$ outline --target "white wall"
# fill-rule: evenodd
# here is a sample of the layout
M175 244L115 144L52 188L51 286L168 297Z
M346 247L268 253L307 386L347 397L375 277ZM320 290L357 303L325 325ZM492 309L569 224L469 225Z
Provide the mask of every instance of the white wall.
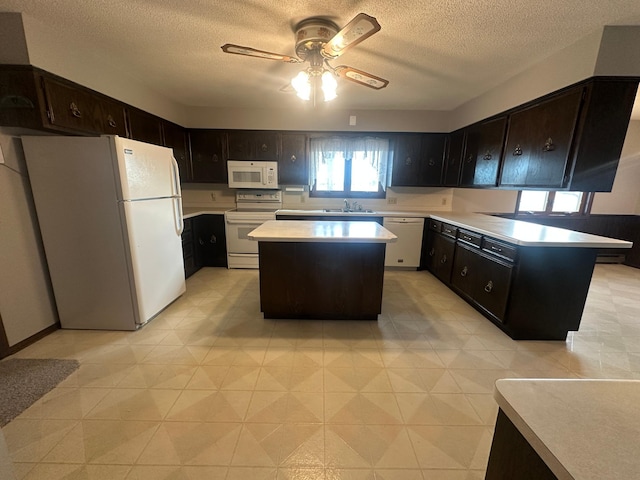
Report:
M454 189L452 205L452 210L463 212L492 213L514 213L517 199L517 191L505 190L466 189L461 188Z
M612 191L605 193L596 193L591 211L595 214L640 214L640 120L630 122L613 186Z
M47 269L20 140L18 136L19 131L0 127L0 147L3 153L4 163L0 163L0 313L10 346L15 344L35 334L57 322L57 315Z
M20 13L0 12L0 64L12 64L25 65L29 64L29 58L21 14Z

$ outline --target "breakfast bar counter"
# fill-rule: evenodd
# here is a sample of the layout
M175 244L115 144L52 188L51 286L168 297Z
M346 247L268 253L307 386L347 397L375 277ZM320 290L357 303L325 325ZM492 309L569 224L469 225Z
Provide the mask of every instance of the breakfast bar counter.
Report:
M607 480L640 478L640 457L637 452L640 435L640 414L637 407L640 402L640 380L545 379L501 379L496 382L494 395L499 407L498 416L486 476L487 480L511 479L528 480Z
M273 220L266 222L248 234L248 238L259 242L260 293L261 309L265 318L295 318L375 320L381 311L385 249L386 243L396 241L397 237L376 222L324 221L283 221Z

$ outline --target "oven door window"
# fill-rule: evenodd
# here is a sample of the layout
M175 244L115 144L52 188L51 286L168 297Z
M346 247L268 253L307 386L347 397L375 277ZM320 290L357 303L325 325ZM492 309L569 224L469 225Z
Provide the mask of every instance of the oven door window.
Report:
M262 224L260 223L248 223L235 221L231 221L226 224L227 248L229 253L249 253L258 254L258 242L253 240L248 239L247 234Z

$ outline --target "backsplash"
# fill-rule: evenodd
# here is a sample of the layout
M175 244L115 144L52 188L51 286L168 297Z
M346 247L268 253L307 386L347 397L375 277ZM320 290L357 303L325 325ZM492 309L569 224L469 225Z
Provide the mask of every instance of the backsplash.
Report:
M453 200L453 188L426 188L396 187L387 189L386 199L348 199L351 204L355 201L365 209L377 211L450 211ZM235 208L235 191L221 185L199 184L183 184L182 189L184 207L217 208ZM329 208L343 208L343 198L317 198L309 197L308 187L304 187L304 191L287 191L287 187L283 187L283 209L294 209L311 210Z

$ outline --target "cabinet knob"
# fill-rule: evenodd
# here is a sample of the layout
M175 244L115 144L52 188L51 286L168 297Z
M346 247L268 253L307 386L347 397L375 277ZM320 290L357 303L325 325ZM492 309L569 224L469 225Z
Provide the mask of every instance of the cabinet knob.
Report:
M204 246L205 244L205 242L201 239L203 238L198 238L198 241L199 245Z
M262 152L266 152L268 151L268 147L266 143L263 143L260 148Z
M82 113L74 102L71 102L70 106L69 107L70 110L72 115L77 118L82 118Z
M295 155L291 155L290 161L293 163L296 162L297 158Z
M466 160L466 163L471 163L473 160L473 155L471 154L470 153Z
M445 253L440 261L441 264L445 264L447 261L447 256Z
M412 158L410 157L406 157L405 160L405 164L406 166L410 166L412 163Z
M492 159L492 156L488 150L483 157L484 160L488 160L487 161Z
M551 137L549 137L546 141L543 147L543 151L545 151L546 152L555 150L555 146Z
M107 120L108 125L113 128L115 128L117 127L117 123L116 122L112 116L113 115L108 115Z
M432 257L434 256L435 252L435 248L432 248L429 253L429 256Z
M468 273L468 269L466 265L462 270L460 274L462 277L466 277Z
M490 293L491 292L493 288L493 284L490 280L484 288L484 291L488 293Z
M213 154L212 159L213 162L218 162L219 159L217 154Z
M519 156L523 154L523 151L520 145L518 143L515 148L513 152L513 156Z
M217 237L214 235L216 234L212 234L210 238L210 243L212 244L216 244L217 242Z
M435 164L435 162L431 157L428 162L429 167L430 166L434 166Z

